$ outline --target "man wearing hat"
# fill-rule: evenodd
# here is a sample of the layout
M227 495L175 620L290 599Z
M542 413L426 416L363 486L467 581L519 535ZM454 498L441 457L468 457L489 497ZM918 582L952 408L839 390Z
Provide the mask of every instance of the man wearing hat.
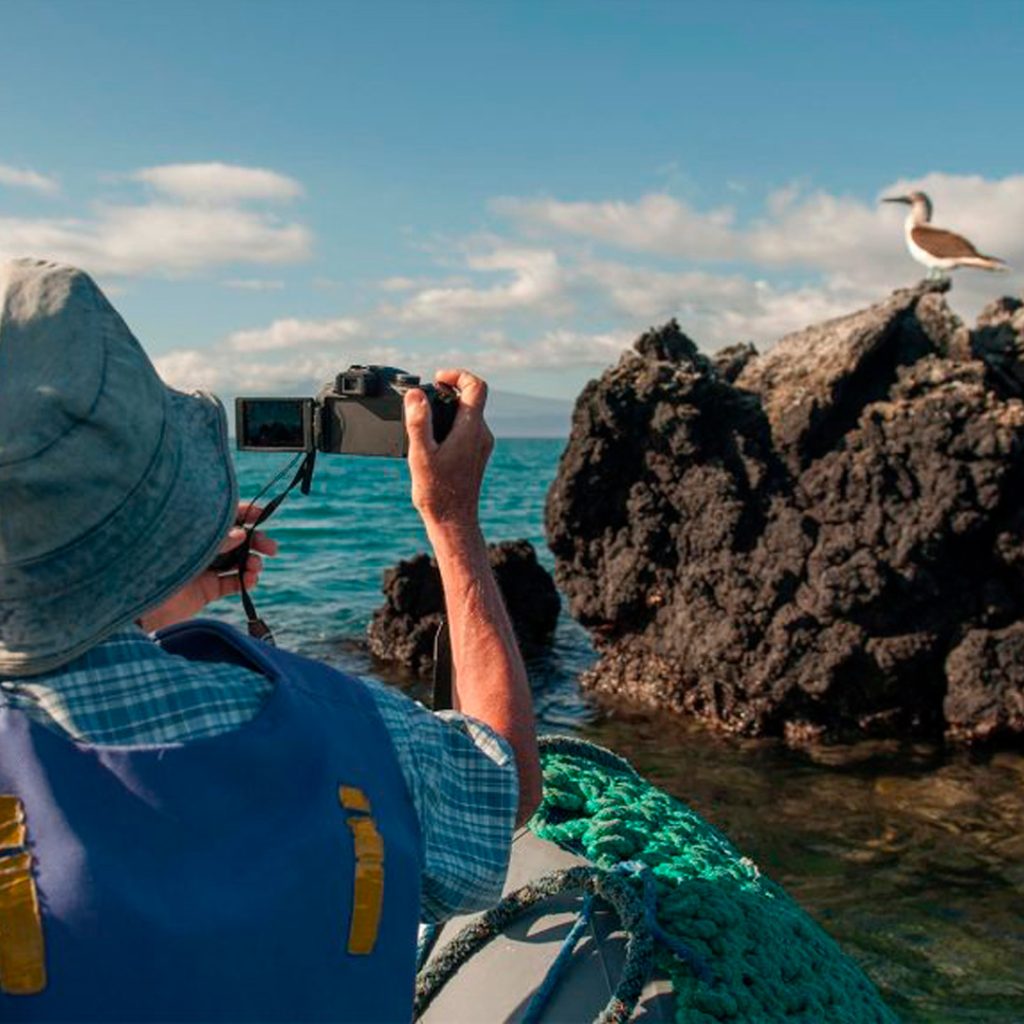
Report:
M477 516L479 488L493 441L483 418L487 386L463 370L438 374L461 393L456 423L441 446L433 441L428 403L418 390L405 398L413 495L437 555L448 603L459 711L434 715L400 694L243 636L222 623L191 618L211 600L238 589L240 581L207 570L214 557L244 540L222 406L211 395L177 393L163 384L131 332L87 274L35 259L0 264L0 1020L399 1021L411 1018L416 924L492 904L503 881L514 824L529 815L539 798L539 767L525 670L488 564ZM257 530L242 578L251 586L275 544Z

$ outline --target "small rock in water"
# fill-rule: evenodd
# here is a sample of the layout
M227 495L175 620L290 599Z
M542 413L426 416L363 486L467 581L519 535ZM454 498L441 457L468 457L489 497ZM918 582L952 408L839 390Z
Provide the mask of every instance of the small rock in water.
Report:
M433 668L435 637L444 613L444 596L436 560L425 554L420 554L385 571L383 581L385 604L376 610L368 628L369 650L380 660L400 664L419 676L429 676ZM549 643L558 619L560 599L551 576L538 562L534 547L525 539L488 545L490 563L513 624L521 650L526 658L536 654Z
M583 682L592 689L633 703L681 711L738 734L784 736L793 744L867 736L948 735L964 741L1024 735L1024 356L1024 306L1011 298L991 304L970 331L944 302L945 285L925 282L866 309L789 335L762 355L743 345L706 358L673 322L643 335L618 363L585 387L576 404L571 435L548 499L545 522L558 580L574 615L592 631L601 659Z

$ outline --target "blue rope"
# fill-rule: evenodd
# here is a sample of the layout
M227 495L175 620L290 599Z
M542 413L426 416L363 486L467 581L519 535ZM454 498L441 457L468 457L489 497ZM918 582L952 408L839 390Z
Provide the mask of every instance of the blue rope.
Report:
M641 893L627 878L590 866L578 866L553 872L538 879L505 896L499 904L468 924L438 953L434 955L417 977L414 1019L419 1019L443 986L472 955L539 903L566 891L581 890L585 893L592 892L610 906L618 916L626 936L625 959L620 977L606 1005L596 1018L594 1024L627 1024L652 968L655 941L644 921L644 911Z
M639 880L642 886L643 923L654 938L688 966L700 980L708 984L712 983L712 974L706 962L688 946L663 928L657 918L657 891L654 876L648 865L638 861L623 861L610 869L610 873ZM564 940L558 953L541 982L528 1003L520 1024L537 1024L567 970L576 947L590 923L594 906L594 895L587 891L577 918Z
M416 963L417 973L421 970L429 957L436 943L442 929L442 924L432 923L434 924L422 924L419 931L417 946Z
M701 981L710 984L712 980L712 974L706 962L688 946L663 928L657 918L657 892L653 873L648 865L635 860L619 862L610 871L640 879L643 887L644 922L654 938L690 967Z
M535 990L521 1020L521 1024L537 1024L567 968L573 953L589 924L593 912L594 896L590 891L584 895L582 906L575 922L565 938L559 952L549 968L540 986Z

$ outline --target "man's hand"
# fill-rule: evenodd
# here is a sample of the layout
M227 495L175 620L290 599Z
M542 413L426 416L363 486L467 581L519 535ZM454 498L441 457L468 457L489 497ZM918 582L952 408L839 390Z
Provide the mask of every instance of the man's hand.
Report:
M145 631L152 632L194 617L213 601L240 592L240 575L237 570L226 573L219 573L206 569L157 607L148 611L137 621ZM253 531L249 555L241 577L247 590L255 588L263 567L262 555L272 556L277 554L277 543L260 530ZM237 523L228 533L221 545L218 554L225 554L240 546L247 533L242 524L256 522L261 511L259 507L244 502L239 505Z
M420 389L410 390L405 397L405 419L410 442L408 459L412 481L412 501L428 527L449 523L472 527L477 524L480 489L486 465L493 449L494 439L483 417L488 387L483 380L463 370L440 370L436 375L437 382L455 387L459 393L459 406L450 433L440 445L434 440L430 404Z
M480 531L478 505L484 471L495 440L483 419L487 388L482 380L463 370L441 370L436 376L437 382L455 386L460 392L459 406L451 431L440 445L434 440L429 405L422 392L414 390L405 395L405 417L409 439L409 460L413 502L422 517L436 555L444 589L455 673L453 696L457 709L489 725L509 742L515 756L519 782L519 824L528 819L539 802L542 787L529 683L512 627L490 566L486 545Z

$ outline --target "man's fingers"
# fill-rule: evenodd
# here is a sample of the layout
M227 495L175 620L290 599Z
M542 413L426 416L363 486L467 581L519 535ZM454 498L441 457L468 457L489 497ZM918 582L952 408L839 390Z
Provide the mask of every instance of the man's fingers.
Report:
M203 574L199 579L204 604L208 604L215 600L239 593L240 589L240 577L244 582L247 590L254 589L258 583L263 567L263 561L258 555L250 554L247 559L244 573L240 574L237 570L222 574L210 572Z
M228 597L240 593L240 577L236 574L228 576L219 577L217 583L217 591L212 600ZM246 578L246 587L250 590L250 583Z
M437 382L455 387L459 393L459 404L453 431L464 429L473 423L482 423L484 410L488 394L488 387L485 381L465 369L446 369L437 372L436 377Z
M236 518L236 524L243 525L257 522L263 511L263 506L244 501L240 501L238 506Z
M231 528L219 547L219 553L222 554L232 551L241 545L245 539L246 535L246 530L242 527L236 526Z
M274 556L278 553L279 547L278 542L261 530L255 530L252 535L251 550L269 556Z
M251 524L257 522L263 507L249 502L242 501L237 505L235 524L229 531L220 545L219 553L223 554L237 548L245 539L247 532L244 528L245 524ZM263 536L258 530L254 535L254 546L257 537ZM265 551L269 554L274 552Z
M433 434L431 410L425 394L417 388L407 392L404 397L405 423L409 439L409 457L415 459L435 451L437 447Z
M252 537L250 545L251 550L270 556L278 554L278 543L263 531L257 530L252 532ZM244 541L248 531L243 526L235 526L230 529L220 546L219 553L224 554L238 548Z
M488 391L488 387L485 381L466 370L456 368L439 370L435 376L436 381L456 388L459 392L460 407L482 412L486 402Z

